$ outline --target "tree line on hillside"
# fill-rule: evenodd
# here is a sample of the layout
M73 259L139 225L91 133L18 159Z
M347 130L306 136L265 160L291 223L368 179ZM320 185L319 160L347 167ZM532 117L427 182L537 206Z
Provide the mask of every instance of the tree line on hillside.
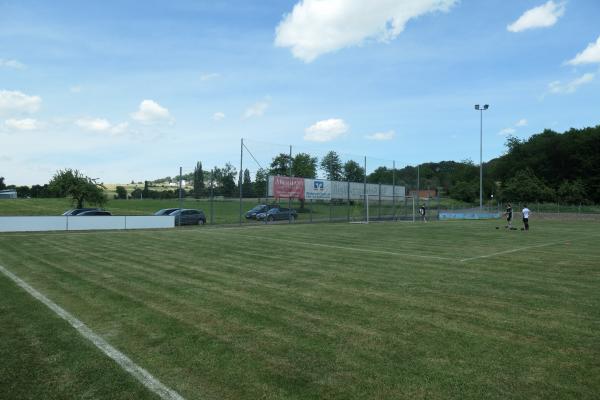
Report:
M524 140L513 137L507 138L505 154L483 164L484 175L483 188L485 199L491 196L502 201L559 202L574 204L600 203L600 126L581 129L574 129L561 133L548 130ZM479 197L479 166L468 160L459 162L453 161L430 162L394 170L383 166L377 168L365 177L365 170L354 160L343 162L335 151L330 151L321 160L306 153L299 153L293 156L283 153L275 155L268 168L257 170L253 181L249 169L244 170L241 177L242 193L243 197L263 197L266 193L268 175L276 175L315 178L320 169L326 179L344 181L375 183L400 185L412 189L416 188L418 173L420 189L435 189L440 197L448 197L467 202L475 202ZM201 162L197 162L194 171L183 175L144 182L144 188L127 193L125 186L117 187L116 198L178 198L179 190L153 190L150 186L169 182L178 182L180 178L192 183L193 189L183 194L197 198L212 196L236 197L240 194L238 170L230 163L207 171L203 169ZM73 197L77 203L103 200L97 194L103 190L102 185L74 170L68 169L57 172L49 184L28 186L7 186L0 176L0 189L11 188L16 190L19 197Z

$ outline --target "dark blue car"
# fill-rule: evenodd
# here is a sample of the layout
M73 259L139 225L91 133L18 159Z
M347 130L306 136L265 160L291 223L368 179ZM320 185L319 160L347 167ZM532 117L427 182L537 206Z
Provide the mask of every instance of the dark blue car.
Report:
M269 209L266 213L264 212L260 213L256 215L256 219L259 220L275 221L278 220L287 220L291 219L292 221L297 218L297 214L296 210L292 209L277 207Z
M268 211L269 209L274 207L275 206L262 204L256 206L250 210L245 213L245 218L248 219L256 219L257 214L264 213Z

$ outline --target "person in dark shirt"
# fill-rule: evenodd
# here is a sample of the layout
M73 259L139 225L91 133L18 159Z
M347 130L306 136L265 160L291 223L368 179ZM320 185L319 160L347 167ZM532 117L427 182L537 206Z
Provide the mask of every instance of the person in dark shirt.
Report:
M506 227L507 229L511 229L512 227L513 212L511 203L508 203L506 209L505 214L507 222L507 226Z
M426 209L424 204L422 205L421 205L419 209L419 213L421 217L423 222L427 222L426 217Z

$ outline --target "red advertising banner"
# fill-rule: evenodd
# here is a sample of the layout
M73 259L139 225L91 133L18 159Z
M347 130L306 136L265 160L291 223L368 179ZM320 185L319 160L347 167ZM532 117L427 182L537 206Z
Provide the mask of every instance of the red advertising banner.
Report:
M294 178L279 176L275 176L273 182L273 196L276 198L289 198L304 199L304 178Z

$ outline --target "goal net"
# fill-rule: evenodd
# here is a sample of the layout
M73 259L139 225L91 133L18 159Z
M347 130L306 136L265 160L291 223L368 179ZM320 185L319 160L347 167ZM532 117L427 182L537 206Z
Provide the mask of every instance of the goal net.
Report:
M418 207L415 198L407 196L398 197L373 195L362 195L360 200L355 201L353 205L352 212L349 219L351 223L366 223L390 221L409 221L414 222L417 218Z

